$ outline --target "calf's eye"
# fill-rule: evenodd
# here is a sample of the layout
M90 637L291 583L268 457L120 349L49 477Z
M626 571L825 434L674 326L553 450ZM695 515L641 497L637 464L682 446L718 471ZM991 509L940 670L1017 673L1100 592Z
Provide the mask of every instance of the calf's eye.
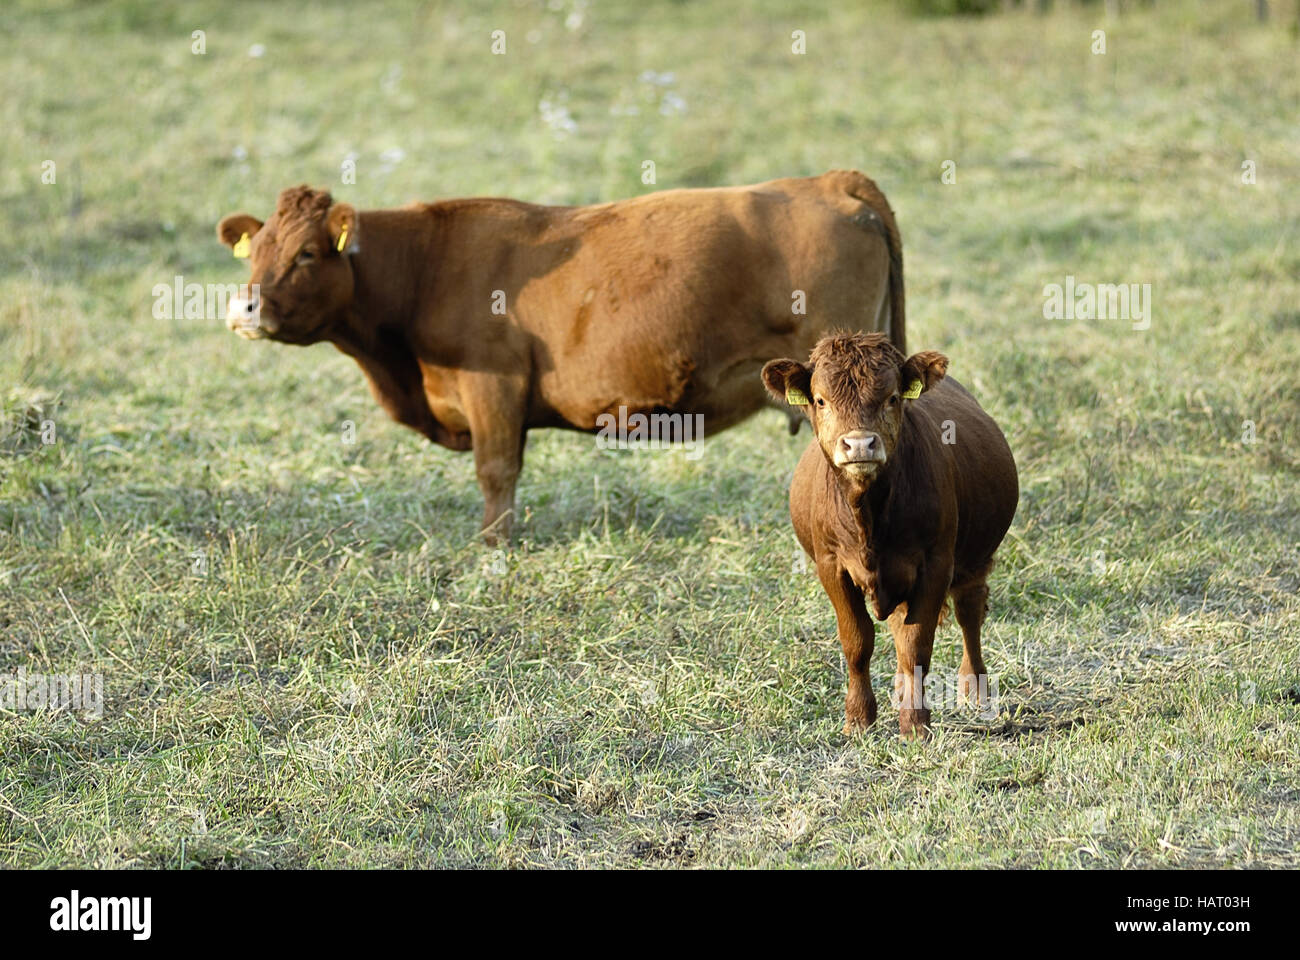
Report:
M306 263L312 261L314 258L314 253L308 250L304 250L299 252L296 258L296 263Z
M816 403L818 407L825 407L825 400L821 397L816 397Z
M897 394L890 396L889 402L892 406L898 404L899 400L899 396Z

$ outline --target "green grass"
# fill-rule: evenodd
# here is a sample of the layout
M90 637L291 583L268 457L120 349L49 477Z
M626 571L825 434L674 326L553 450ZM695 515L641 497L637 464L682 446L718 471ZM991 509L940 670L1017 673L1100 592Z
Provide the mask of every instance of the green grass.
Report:
M889 7L797 10L775 0L742 19L712 4L589 4L572 30L573 4L389 4L361 16L348 4L44 4L10 5L1 36L0 381L8 430L0 444L0 669L105 675L105 715L0 711L0 863L33 866L803 866L1297 867L1300 863L1300 127L1294 8L1260 28L1243 5L1160 2L1107 23L1099 5L976 19L908 19ZM153 284L244 279L212 233L224 212L269 213L276 190L305 180L363 207L484 193L575 204L639 194L642 160L656 161L659 187L740 183L849 165L870 173L889 194L904 233L912 347L940 349L1006 431L1021 469L1022 503L994 575L985 654L1002 698L995 721L940 711L931 743L901 743L887 701L894 656L884 628L872 668L883 710L876 729L850 742L840 735L845 677L831 610L814 577L798 570L784 491L801 445L770 412L708 442L705 455L604 453L583 435L534 432L520 491L520 539L500 557L474 542L481 503L470 462L386 421L352 362L330 349L243 343L216 321L152 319ZM1153 324L1043 320L1043 286L1078 280L1153 284ZM951 677L961 657L957 629L942 627L934 669ZM558 138L539 113L540 99L564 104L577 129ZM356 154L356 186L340 184L340 163ZM507 31L507 56L488 53L492 29ZM808 33L808 55L789 53L793 29ZM1088 52L1095 28L1107 29L1107 55ZM191 30L206 30L207 54L191 55ZM639 79L645 70L674 74L667 88ZM1258 183L1241 184L1242 160L1257 162ZM55 420L57 443L39 442L43 419ZM939 182L944 160L956 161L957 184ZM356 422L356 445L340 442L343 420ZM43 161L56 161L57 183L41 184ZM686 109L660 113L668 89Z

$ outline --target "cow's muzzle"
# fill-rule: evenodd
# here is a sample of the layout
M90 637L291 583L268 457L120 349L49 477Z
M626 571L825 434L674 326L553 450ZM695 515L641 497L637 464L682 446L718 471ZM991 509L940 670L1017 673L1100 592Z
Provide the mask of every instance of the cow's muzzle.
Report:
M873 470L887 460L882 438L877 433L859 430L849 432L840 436L835 443L833 454L833 463L837 467L863 472Z
M228 328L239 335L248 339L258 339L265 335L261 320L261 298L255 290L229 300L226 320Z

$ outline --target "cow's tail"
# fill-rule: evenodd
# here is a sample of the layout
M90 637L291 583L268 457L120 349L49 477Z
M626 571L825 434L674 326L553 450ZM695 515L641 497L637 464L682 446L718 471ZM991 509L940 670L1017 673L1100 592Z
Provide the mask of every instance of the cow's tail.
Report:
M903 274L902 241L893 212L884 195L871 179L860 173L855 172L854 181L848 192L857 199L868 205L881 226L889 257L888 291L890 324L889 329L891 343L907 356L906 339L905 301Z

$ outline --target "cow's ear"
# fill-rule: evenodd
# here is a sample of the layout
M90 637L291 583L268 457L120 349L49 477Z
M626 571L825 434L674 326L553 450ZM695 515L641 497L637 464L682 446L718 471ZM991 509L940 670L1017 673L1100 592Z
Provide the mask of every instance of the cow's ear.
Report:
M762 379L769 392L776 398L793 405L804 406L809 405L811 369L803 364L791 359L778 359L767 362L762 370Z
M246 235L249 239L263 226L263 221L244 213L227 215L217 224L217 235L220 242L229 247L233 248L243 240Z
M356 211L351 205L344 203L336 203L331 206L327 215L326 222L332 245L337 251L346 255L360 253L358 219Z
M945 377L949 358L935 351L922 351L911 356L901 366L900 385L905 397L909 395L913 398L921 393L934 387Z

